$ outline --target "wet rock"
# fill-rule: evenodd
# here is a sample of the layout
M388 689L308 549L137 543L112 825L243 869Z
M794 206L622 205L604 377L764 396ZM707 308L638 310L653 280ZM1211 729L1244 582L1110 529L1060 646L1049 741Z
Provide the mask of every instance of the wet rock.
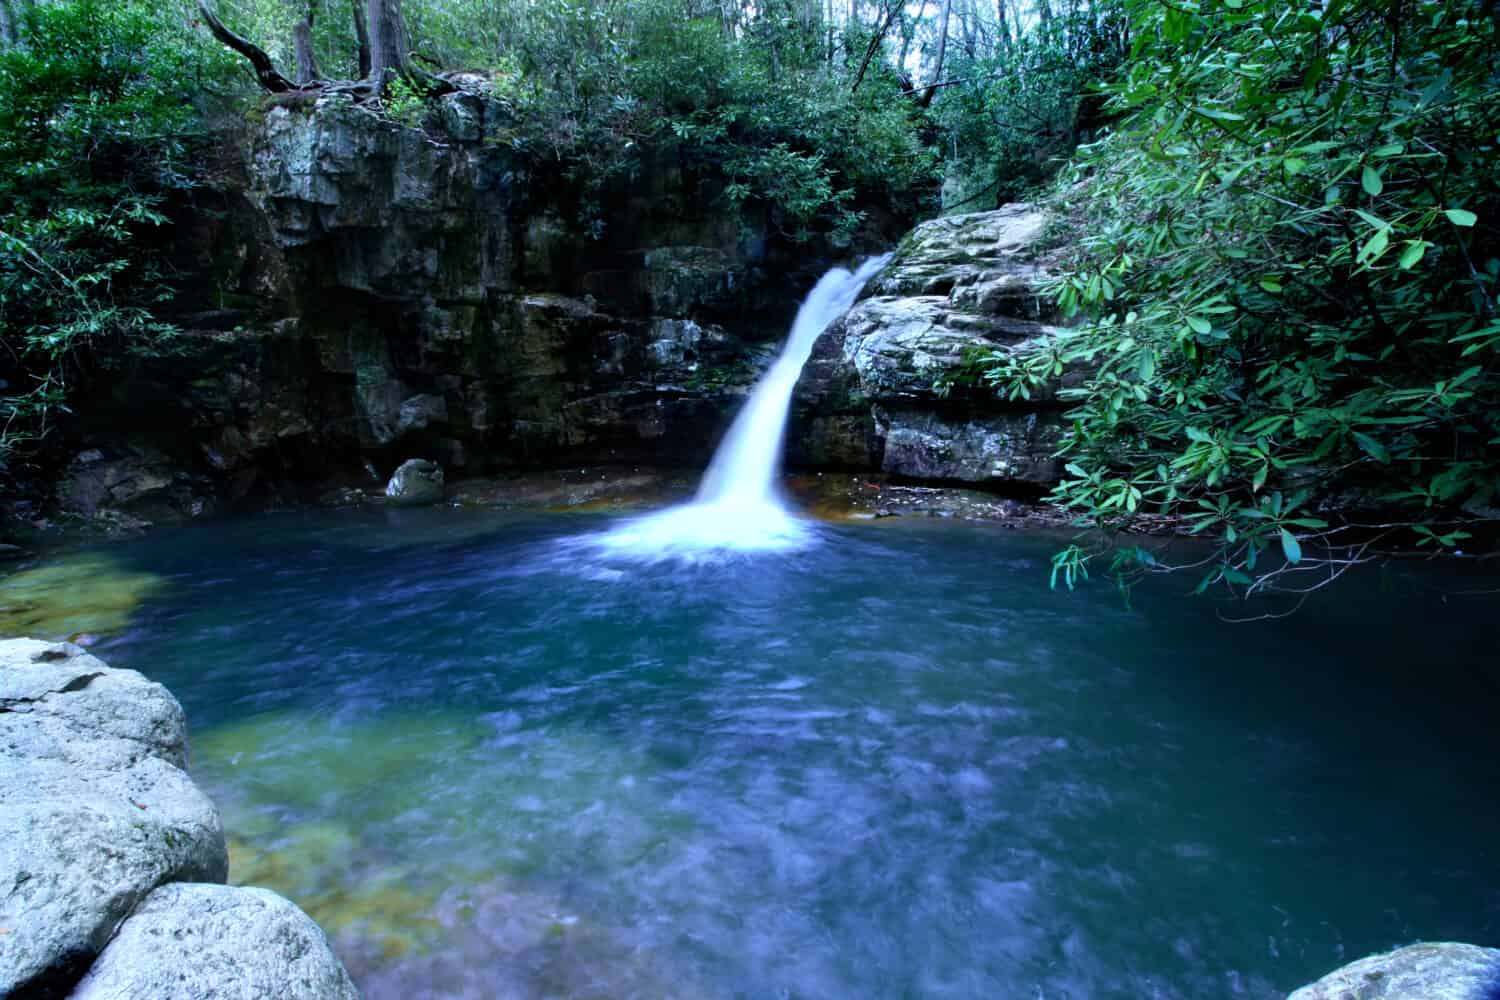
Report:
M650 329L651 339L647 348L649 362L654 366L661 368L683 365L690 365L696 362L704 337L704 328L692 320L681 320L663 319L653 323Z
M292 903L269 890L206 884L174 884L154 890L122 925L72 995L73 1000L157 1000L161 998L274 997L284 1000L356 1000L359 994L318 926Z
M897 476L1004 486L1019 483L1044 485L1056 480L1060 467L1054 456L1063 428L1054 385L1037 391L1030 400L1010 403L966 375L971 362L1059 332L1036 287L1046 277L1039 247L1048 222L1045 214L1029 206L1014 205L990 212L936 219L918 226L902 242L890 264L870 282L863 299L824 333L797 387L791 448L795 461L875 467Z
M957 289L968 288L1008 275L1024 279L1033 286L1043 272L1036 261L1048 221L1046 213L1029 204L1012 204L993 211L943 217L920 224L903 239L890 266L873 280L868 294L880 296L950 295Z
M166 690L133 671L112 669L74 645L17 639L0 641L0 928L0 995L49 995L76 979L138 902L160 885L179 880L224 880L228 853L215 807L186 776L186 725L181 708Z
M703 309L724 308L732 297L736 282L736 275L731 258L727 252L719 248L695 246L666 246L646 252L644 260L644 283L653 316L683 317Z
M908 410L891 412L877 411L877 422L884 440L883 472L915 479L973 482L1003 482L1045 485L1057 480L1061 469L1056 455L1063 427L1055 415L1033 412L950 419L938 413Z
M397 438L411 433L445 425L448 419L448 412L445 400L442 396L430 394L419 394L404 400L400 405L397 422Z
M62 491L80 518L109 510L152 521L177 520L220 503L288 497L297 485L329 486L347 481L364 459L417 454L477 472L568 462L697 464L705 460L762 364L765 347L783 336L800 292L844 253L821 239L793 246L764 218L723 212L720 182L664 153L634 177L583 201L569 179L537 172L533 158L513 146L514 112L485 89L444 95L425 129L402 127L339 95L288 97L256 114L246 133L240 170L225 170L224 208L194 221L183 258L204 273L172 358L100 374L80 419L90 450ZM838 462L878 468L878 455L855 455L871 426L866 409L863 428L834 449ZM863 244L883 245L896 222L876 212Z
M475 94L458 92L445 95L439 102L439 118L445 130L450 137L461 142L476 142L482 137L485 111L484 104Z
M1293 992L1287 1000L1487 1000L1500 994L1500 950L1455 943L1421 943L1365 958L1339 969L1314 983Z
M441 502L444 494L444 479L442 467L433 462L422 459L412 459L403 463L394 473L386 486L385 492L388 502L404 506L430 505Z
M364 490L354 487L340 487L327 491L318 498L319 506L339 508L356 507L365 503L367 499Z
M58 490L60 506L64 511L91 518L102 510L118 510L149 515L153 513L187 508L197 484L177 463L158 452L149 449L107 458L100 449L89 449L76 456L61 481Z

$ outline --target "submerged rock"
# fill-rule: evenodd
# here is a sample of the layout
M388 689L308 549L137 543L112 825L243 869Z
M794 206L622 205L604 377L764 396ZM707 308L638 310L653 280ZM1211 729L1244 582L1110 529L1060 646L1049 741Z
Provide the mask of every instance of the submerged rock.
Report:
M186 725L180 706L165 689L133 671L112 669L74 645L18 639L0 641L0 928L0 995L25 992L44 996L75 980L140 900L163 883L225 879L227 856L220 820L211 802L186 776Z
M442 468L433 462L421 459L413 459L405 462L395 472L387 484L385 494L390 503L406 506L430 505L441 502L443 497L444 478Z
M161 998L274 997L283 1000L352 1000L359 995L344 968L332 952L321 929L296 906L269 890L206 884L175 884L156 889L125 921L71 997L75 1000L157 1000Z
M138 604L164 583L160 577L149 573L128 569L115 560L95 553L66 557L0 579L0 634L37 636L60 639L83 633L111 633L125 627Z
M1363 959L1341 968L1316 982L1293 992L1287 1000L1491 1000L1500 995L1500 950L1455 943L1420 943Z

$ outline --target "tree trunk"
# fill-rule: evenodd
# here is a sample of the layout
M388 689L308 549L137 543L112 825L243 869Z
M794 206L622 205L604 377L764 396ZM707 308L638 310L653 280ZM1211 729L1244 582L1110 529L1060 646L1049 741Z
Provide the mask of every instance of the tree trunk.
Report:
M358 75L360 79L366 79L370 76L371 68L370 42L361 0L350 0L352 11L352 16L358 47Z
M318 0L306 0L304 17L295 24L293 30L293 38L296 66L296 78L298 83L302 85L310 84L319 78L312 38L312 31L317 10Z
M904 0L887 0L889 7L885 12L885 16L883 20L878 26L868 46L851 87L851 93L857 91L865 76L870 63L881 47L883 40L901 7Z
M378 97L394 76L430 96L453 92L457 87L448 80L423 70L413 64L410 37L401 9L401 0L367 0L366 28L369 40L370 68L365 80Z
M897 67L899 75L905 80L909 76L906 66L908 56L918 28L925 17L927 8L930 0L922 0L915 18L909 24L903 23L902 44L898 58Z
M18 43L19 35L16 16L11 8L10 0L0 0L0 46L9 47Z
M952 0L944 0L939 23L939 34L937 55L932 77L933 82L926 90L918 102L919 107L925 108L929 107L938 88L937 83L941 80L945 59L949 23L952 7Z
M366 77L378 91L383 91L391 76L410 79L413 75L410 59L410 37L401 11L400 0L367 0L366 26L369 38L370 68Z

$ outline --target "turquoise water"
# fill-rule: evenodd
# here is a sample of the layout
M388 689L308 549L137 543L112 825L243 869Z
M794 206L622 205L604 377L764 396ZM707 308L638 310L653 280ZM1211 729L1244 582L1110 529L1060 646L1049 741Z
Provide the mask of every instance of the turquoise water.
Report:
M1406 575L1358 580L1286 621L1225 626L1210 602L1181 600L1177 581L1141 593L1131 610L1104 586L1071 595L1048 592L1044 565L1054 543L983 526L914 520L820 530L809 551L639 565L576 542L611 521L438 510L278 516L184 530L112 551L130 565L167 578L100 655L168 684L193 722L196 774L221 807L233 842L233 877L277 887L320 919L368 997L839 997L1136 998L1274 997L1362 954L1423 938L1500 944L1500 755L1496 755L1495 598L1445 596L1484 581Z

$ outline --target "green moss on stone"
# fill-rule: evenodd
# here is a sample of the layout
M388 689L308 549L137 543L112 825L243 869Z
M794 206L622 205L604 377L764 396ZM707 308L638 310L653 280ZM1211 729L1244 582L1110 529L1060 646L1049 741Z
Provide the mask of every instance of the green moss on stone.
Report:
M63 639L83 633L113 633L127 626L132 613L140 603L164 584L155 574L129 569L114 559L92 552L62 558L0 579L0 635Z

